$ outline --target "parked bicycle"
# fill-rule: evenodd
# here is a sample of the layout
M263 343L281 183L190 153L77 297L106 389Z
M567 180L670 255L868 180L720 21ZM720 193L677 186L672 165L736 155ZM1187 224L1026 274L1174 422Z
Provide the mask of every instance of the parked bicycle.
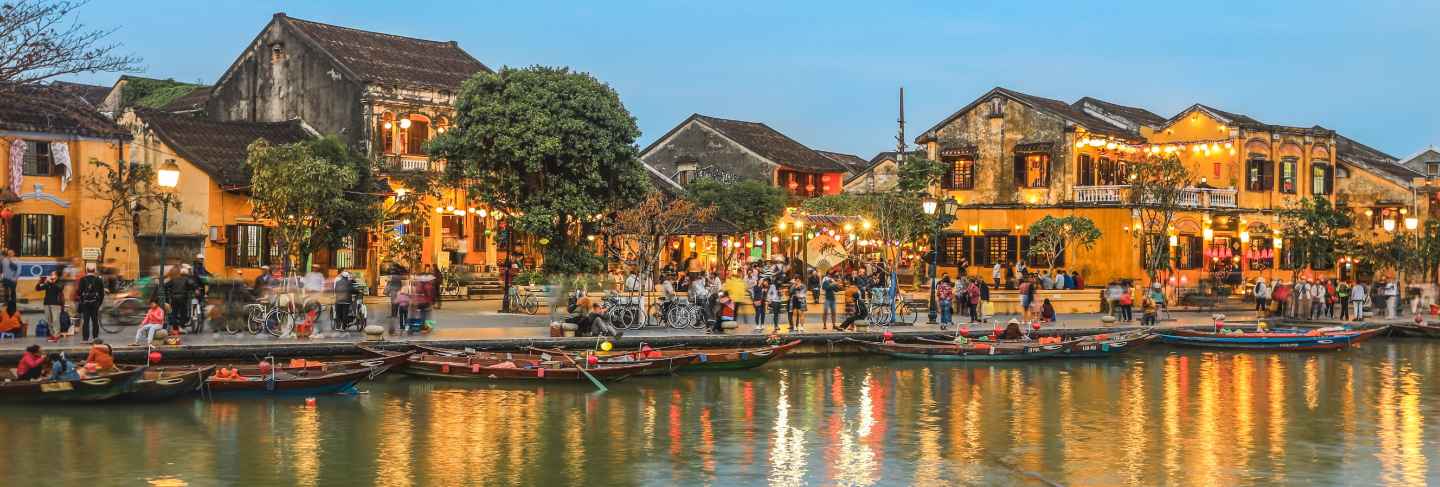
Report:
M535 295L524 288L520 286L511 286L509 293L509 297L512 310L518 310L531 315L537 314L539 307L539 300Z
M918 311L907 301L903 299L897 294L893 300L886 289L871 289L872 295L868 305L869 315L866 321L873 326L887 327L893 325L902 326L913 326L918 319Z

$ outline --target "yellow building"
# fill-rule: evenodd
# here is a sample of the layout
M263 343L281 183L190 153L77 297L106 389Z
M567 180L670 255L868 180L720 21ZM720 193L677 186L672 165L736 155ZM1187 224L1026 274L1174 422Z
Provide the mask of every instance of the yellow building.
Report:
M992 264L1024 259L1030 242L1025 229L1044 216L1081 215L1095 221L1104 235L1092 250L1068 249L1056 267L1081 273L1087 286L1101 285L1114 279L1144 279L1136 234L1137 219L1126 203L1130 162L1154 154L1176 154L1194 178L1171 229L1172 284L1180 288L1195 287L1204 279L1235 285L1260 277L1289 279L1293 263L1285 257L1283 241L1277 241L1277 211L1305 197L1319 196L1373 216L1376 228L1413 210L1409 184L1419 174L1392 163L1395 159L1323 128L1276 125L1197 104L1168 119L1143 109L1086 98L1072 104L997 87L924 132L917 140L933 158L951 166L937 191L960 202L957 221L942 234L940 260L952 273L961 265L988 278ZM1045 263L1031 257L1026 264L1038 270ZM1369 232L1372 221L1364 221L1362 230ZM1319 270L1329 275L1332 271L1322 264Z
M112 259L122 272L134 273L137 251L127 231L112 232L109 243L102 249L100 234L88 225L108 210L108 203L90 194L85 181L106 174L91 161L97 161L113 167L123 158L131 135L95 111L93 107L74 95L45 88L34 88L6 94L4 103L0 103L0 141L4 146L0 159L4 161L0 187L0 216L4 216L4 246L16 252L21 263L19 290L21 296L33 295L34 278L48 273L63 265L83 261L86 266L96 266L104 259Z
M128 110L120 116L119 122L133 131L134 141L130 155L134 162L159 166L173 160L180 167L180 183L173 192L179 207L170 209L164 230L167 242L165 261L170 264L191 262L203 252L207 270L216 275L254 280L263 266L281 262L279 243L270 239L270 223L254 217L248 192L249 172L246 167L247 147L261 138L273 144L288 144L319 136L301 121L275 122L216 122L192 115L167 113L153 110ZM368 232L356 233L352 247L317 253L311 262L323 268L364 269L366 252L370 240ZM161 233L162 213L157 207L145 210L141 223L141 263L145 269L157 269L161 258L158 242Z

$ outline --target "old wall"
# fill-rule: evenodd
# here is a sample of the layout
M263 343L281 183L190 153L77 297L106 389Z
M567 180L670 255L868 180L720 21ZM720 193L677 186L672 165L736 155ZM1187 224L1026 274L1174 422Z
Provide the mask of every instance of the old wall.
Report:
M977 152L975 189L951 191L964 204L1054 204L1068 199L1069 186L1073 183L1073 168L1064 119L1031 109L1016 101L1005 98L1004 116L991 116L988 103L980 104L936 130L937 142L930 143L931 157L941 161L939 150L944 148L973 146ZM1016 144L1051 143L1050 188L1020 189L1014 177L1013 161Z
M276 122L300 118L321 134L338 136L356 148L363 149L365 145L361 108L362 82L351 78L326 55L295 36L279 22L271 22L255 41L242 52L233 69L219 80L207 104L207 111L215 120Z
M715 166L733 176L773 184L775 166L765 161L757 155L730 141L697 121L691 121L657 144L641 156L642 161L654 167L665 175L670 176L676 174L678 163L695 162L698 169Z

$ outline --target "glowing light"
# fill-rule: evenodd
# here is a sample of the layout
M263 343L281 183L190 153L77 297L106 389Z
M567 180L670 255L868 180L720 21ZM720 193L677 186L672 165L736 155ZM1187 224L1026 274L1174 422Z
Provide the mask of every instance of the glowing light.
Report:
M1394 219L1388 218L1382 221L1382 225L1384 230L1388 232L1393 232L1396 227L1396 223Z
M1404 219L1404 225L1407 230L1415 230L1418 226L1418 218L1412 217L1408 217Z
M1169 246L1174 247L1178 246L1178 236L1174 235L1170 235L1168 241Z
M1277 236L1273 238L1272 245L1274 249L1283 249L1283 239Z
M1205 240L1211 240L1213 237L1213 230L1210 228L1204 228L1202 231L1202 238Z
M1242 243L1248 243L1250 240L1250 235L1248 231L1241 231L1239 234L1239 238Z
M408 129L411 125L411 121L408 119L402 119L399 123L400 128L404 129Z

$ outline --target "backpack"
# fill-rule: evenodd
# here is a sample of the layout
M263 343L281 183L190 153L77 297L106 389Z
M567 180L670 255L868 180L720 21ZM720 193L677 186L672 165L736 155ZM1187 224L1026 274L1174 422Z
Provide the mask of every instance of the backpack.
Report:
M46 337L50 336L50 328L47 322L42 319L36 324L35 331L35 337Z
M62 309L59 315L59 328L61 333L67 333L71 327L72 323L71 317L66 310Z

